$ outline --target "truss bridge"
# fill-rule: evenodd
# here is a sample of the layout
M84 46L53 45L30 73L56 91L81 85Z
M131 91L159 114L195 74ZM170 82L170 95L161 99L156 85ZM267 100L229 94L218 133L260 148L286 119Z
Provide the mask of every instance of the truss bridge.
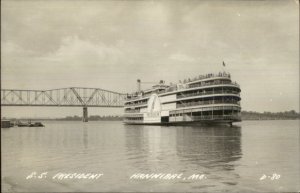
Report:
M27 90L5 89L1 89L1 106L42 106L69 107L83 107L83 121L86 122L88 121L88 107L106 107L119 108L123 107L124 101L126 94L110 91L98 88L69 87L71 88L64 88L48 90Z

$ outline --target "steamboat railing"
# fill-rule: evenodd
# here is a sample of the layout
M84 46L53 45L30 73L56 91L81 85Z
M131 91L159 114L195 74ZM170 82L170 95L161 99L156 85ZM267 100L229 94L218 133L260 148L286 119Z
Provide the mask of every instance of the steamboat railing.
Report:
M198 92L185 94L181 94L177 95L177 99L189 97L196 96L210 95L217 94L234 94L240 96L240 93L235 91L208 91L204 92Z
M208 100L210 101L205 101L189 102L176 104L176 107L179 108L183 107L196 106L204 105L217 104L233 104L240 105L240 102L239 101L225 100Z

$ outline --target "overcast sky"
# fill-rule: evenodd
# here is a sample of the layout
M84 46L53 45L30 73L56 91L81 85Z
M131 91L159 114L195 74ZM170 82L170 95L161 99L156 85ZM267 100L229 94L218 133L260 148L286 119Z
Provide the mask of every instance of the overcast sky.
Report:
M263 111L279 111L294 110L299 111L299 5L297 0L244 1L125 1L35 0L1 0L1 78L2 88L29 89L50 89L64 87L90 87L101 88L121 92L130 92L136 90L136 79L151 82L163 79L168 83L203 74L222 71L222 60L226 63L226 71L230 72L233 80L238 82L241 86L242 92L242 110ZM82 108L43 108L7 107L2 114L9 116L61 116L77 114L81 114ZM122 109L109 110L97 108L90 110L90 114L122 114Z

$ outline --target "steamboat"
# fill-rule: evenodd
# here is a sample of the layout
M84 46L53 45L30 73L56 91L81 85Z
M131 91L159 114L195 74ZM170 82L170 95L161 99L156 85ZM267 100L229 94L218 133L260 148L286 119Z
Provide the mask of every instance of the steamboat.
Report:
M241 90L239 85L231 80L230 74L225 72L221 72L216 74L212 74L200 75L192 79L187 79L178 83L166 85L162 80L152 86L152 88L145 90L141 90L141 80L137 80L137 91L131 94L127 94L124 106L124 124L167 125L209 124L227 124L232 125L232 123L241 121L241 117L240 94Z

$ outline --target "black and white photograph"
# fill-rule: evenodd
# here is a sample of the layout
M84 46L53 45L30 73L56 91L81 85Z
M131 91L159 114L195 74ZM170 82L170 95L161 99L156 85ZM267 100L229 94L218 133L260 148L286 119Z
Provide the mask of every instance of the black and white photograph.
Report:
M300 192L300 167L299 58L299 0L1 0L1 193L61 192L106 192L159 193L182 192L188 193L213 192Z

